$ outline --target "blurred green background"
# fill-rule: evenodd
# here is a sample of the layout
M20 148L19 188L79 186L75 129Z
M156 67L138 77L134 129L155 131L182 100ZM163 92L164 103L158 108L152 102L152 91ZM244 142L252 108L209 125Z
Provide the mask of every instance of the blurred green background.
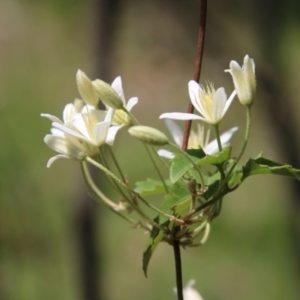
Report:
M79 164L66 160L57 161L50 169L46 168L47 159L55 154L43 142L43 136L49 132L50 122L40 117L40 113L49 113L61 117L63 106L78 96L75 78L76 69L82 69L93 79L101 73L109 83L118 75L122 76L126 97L138 96L140 101L134 112L145 124L165 129L163 122L157 119L160 114L167 111L185 111L188 103L187 82L192 78L199 13L199 1L158 1L135 0L111 1L120 5L114 18L106 14L105 1L61 0L0 0L0 138L0 299L7 300L63 299L68 300L93 299L84 293L80 223L83 208L82 201L84 193ZM300 298L299 229L300 209L294 183L280 177L257 177L248 179L239 190L225 199L222 214L212 225L210 238L204 247L182 250L184 283L192 278L196 279L198 289L206 300L295 299ZM229 95L232 88L231 78L224 71L232 58L241 63L245 53L255 58L259 80L257 101L253 108L253 125L250 143L243 161L264 150L265 155L281 162L291 163L289 153L299 148L298 140L283 139L291 136L299 140L299 68L300 64L299 1L264 1L210 0L208 4L207 31L201 82L212 80L217 87L224 85ZM95 219L96 252L98 299L116 300L137 299L176 299L172 290L175 284L172 250L168 245L160 244L150 264L149 278L145 279L142 272L142 254L147 237L139 230L133 229L126 223L102 208L88 204ZM130 145L125 132L121 132L115 145L118 157L132 182L142 176L149 177L153 175L151 166L140 159ZM221 131L237 125L240 129L232 141L236 154L241 145L245 126L245 111L236 100L221 124ZM281 137L272 116L273 109L284 106L277 119L279 124L292 124L292 135L287 131ZM106 23L110 22L111 38L100 34ZM111 45L107 56L103 54L108 41ZM274 94L282 102L280 107L275 100ZM266 102L268 98L274 99L273 105Z

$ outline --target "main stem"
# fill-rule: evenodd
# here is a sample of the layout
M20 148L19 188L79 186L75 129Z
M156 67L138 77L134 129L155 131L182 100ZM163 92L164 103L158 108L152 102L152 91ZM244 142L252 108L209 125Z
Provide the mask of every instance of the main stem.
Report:
M196 82L199 82L202 62L204 45L205 35L206 20L207 8L207 0L200 0L200 18L198 34L195 67L193 78ZM174 256L175 260L176 276L177 292L177 296L178 300L184 300L183 295L182 272L181 260L180 247L180 241L174 237L173 244ZM185 124L183 139L182 147L183 151L187 149L188 141L190 133L192 122L191 120L187 120ZM190 101L187 112L189 113L193 113L194 107ZM180 226L174 226L174 233L176 234L177 231L180 230Z

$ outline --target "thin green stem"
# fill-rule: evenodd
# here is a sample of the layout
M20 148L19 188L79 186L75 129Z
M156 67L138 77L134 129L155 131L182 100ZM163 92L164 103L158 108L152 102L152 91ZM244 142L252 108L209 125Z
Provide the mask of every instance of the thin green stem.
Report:
M219 193L223 188L226 183L227 183L230 176L236 166L240 160L244 153L247 146L248 140L249 140L251 124L251 106L247 106L246 109L247 109L246 118L246 128L244 142L240 153L232 166L227 174L226 178L223 181L218 190Z
M164 179L156 163L154 158L153 157L153 156L150 151L148 146L144 143L143 143L150 158L152 163L153 164L156 171L159 177L163 184L164 188L166 192L167 194L168 192L168 188Z
M140 226L148 231L149 231L149 228L145 225L140 222L136 222L136 221L124 215L119 212L120 210L124 210L124 207L115 203L106 197L98 188L95 184L91 176L87 166L85 162L81 162L81 168L84 180L87 190L89 194L94 200L102 205L106 206L108 208L116 214L125 220L135 225L135 226L139 224Z
M121 176L123 182L126 183L126 179L124 174L117 160L111 147L109 145L107 148L111 157L112 157L112 159L120 175L120 178Z
M137 198L147 206L152 209L156 212L172 221L174 221L178 223L179 224L183 224L182 220L181 220L177 218L172 215L167 214L154 206L148 202L146 200L124 183L118 178L110 171L96 161L89 157L86 157L86 161L87 161L104 172L107 176L109 176L118 183L118 184L126 189L136 196ZM140 208L131 201L129 199L128 201L135 210L143 215L144 218L148 220L151 224L155 223L157 227L161 230L165 231L165 229L155 222L142 212Z
M215 132L218 145L219 151L222 151L222 146L220 136L219 129L219 125L217 124L215 125L214 126Z
M124 192L116 181L110 177L107 177L108 180L110 184L112 184L115 189L122 195L124 199L128 202L130 201L128 197ZM103 148L101 146L99 154L107 170L108 169L109 171L109 166L105 156ZM124 179L124 183L126 182Z

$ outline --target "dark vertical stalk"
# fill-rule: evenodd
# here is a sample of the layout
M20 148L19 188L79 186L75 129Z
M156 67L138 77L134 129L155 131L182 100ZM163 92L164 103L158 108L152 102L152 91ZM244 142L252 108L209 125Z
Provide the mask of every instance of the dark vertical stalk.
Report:
M200 15L198 35L197 42L197 48L196 53L195 68L193 78L195 81L199 82L202 63L205 35L206 20L207 8L207 0L200 0ZM180 241L174 237L173 242L173 246L174 256L175 262L176 274L177 294L178 300L184 300L183 295L182 273L182 269L180 247ZM187 149L188 141L192 122L193 121L189 120L185 122L184 134L183 137L182 149L185 150ZM193 113L194 108L191 102L189 102L187 113ZM174 226L174 234L180 230L180 226Z
M78 224L80 255L80 273L82 284L82 300L97 300L106 298L103 294L103 282L100 280L102 268L102 257L101 248L97 246L97 242L102 234L96 227L99 210L91 198L84 191L81 195L77 220ZM96 77L108 81L109 73L112 62L112 53L115 29L116 29L116 21L118 17L119 9L122 0L94 0L93 5L94 21L93 19L94 34L93 32L95 42L94 46L96 58L94 64L95 68L94 70ZM96 181L101 184L101 180L96 178L97 174L92 170L92 175Z

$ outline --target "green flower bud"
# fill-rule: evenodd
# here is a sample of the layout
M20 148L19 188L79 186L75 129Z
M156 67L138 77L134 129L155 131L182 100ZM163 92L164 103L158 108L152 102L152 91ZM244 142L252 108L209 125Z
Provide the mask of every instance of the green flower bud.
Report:
M168 144L168 139L166 135L160 131L154 128L146 126L133 126L128 130L129 134L147 144L155 146L162 146Z
M91 81L86 75L85 73L80 70L78 70L76 74L76 80L79 92L82 98L85 103L91 105L95 107L97 107L99 100L98 96L93 85Z
M93 81L93 85L100 99L105 105L114 109L122 109L123 107L123 102L121 98L117 93L110 85L103 81L99 79L97 79Z

